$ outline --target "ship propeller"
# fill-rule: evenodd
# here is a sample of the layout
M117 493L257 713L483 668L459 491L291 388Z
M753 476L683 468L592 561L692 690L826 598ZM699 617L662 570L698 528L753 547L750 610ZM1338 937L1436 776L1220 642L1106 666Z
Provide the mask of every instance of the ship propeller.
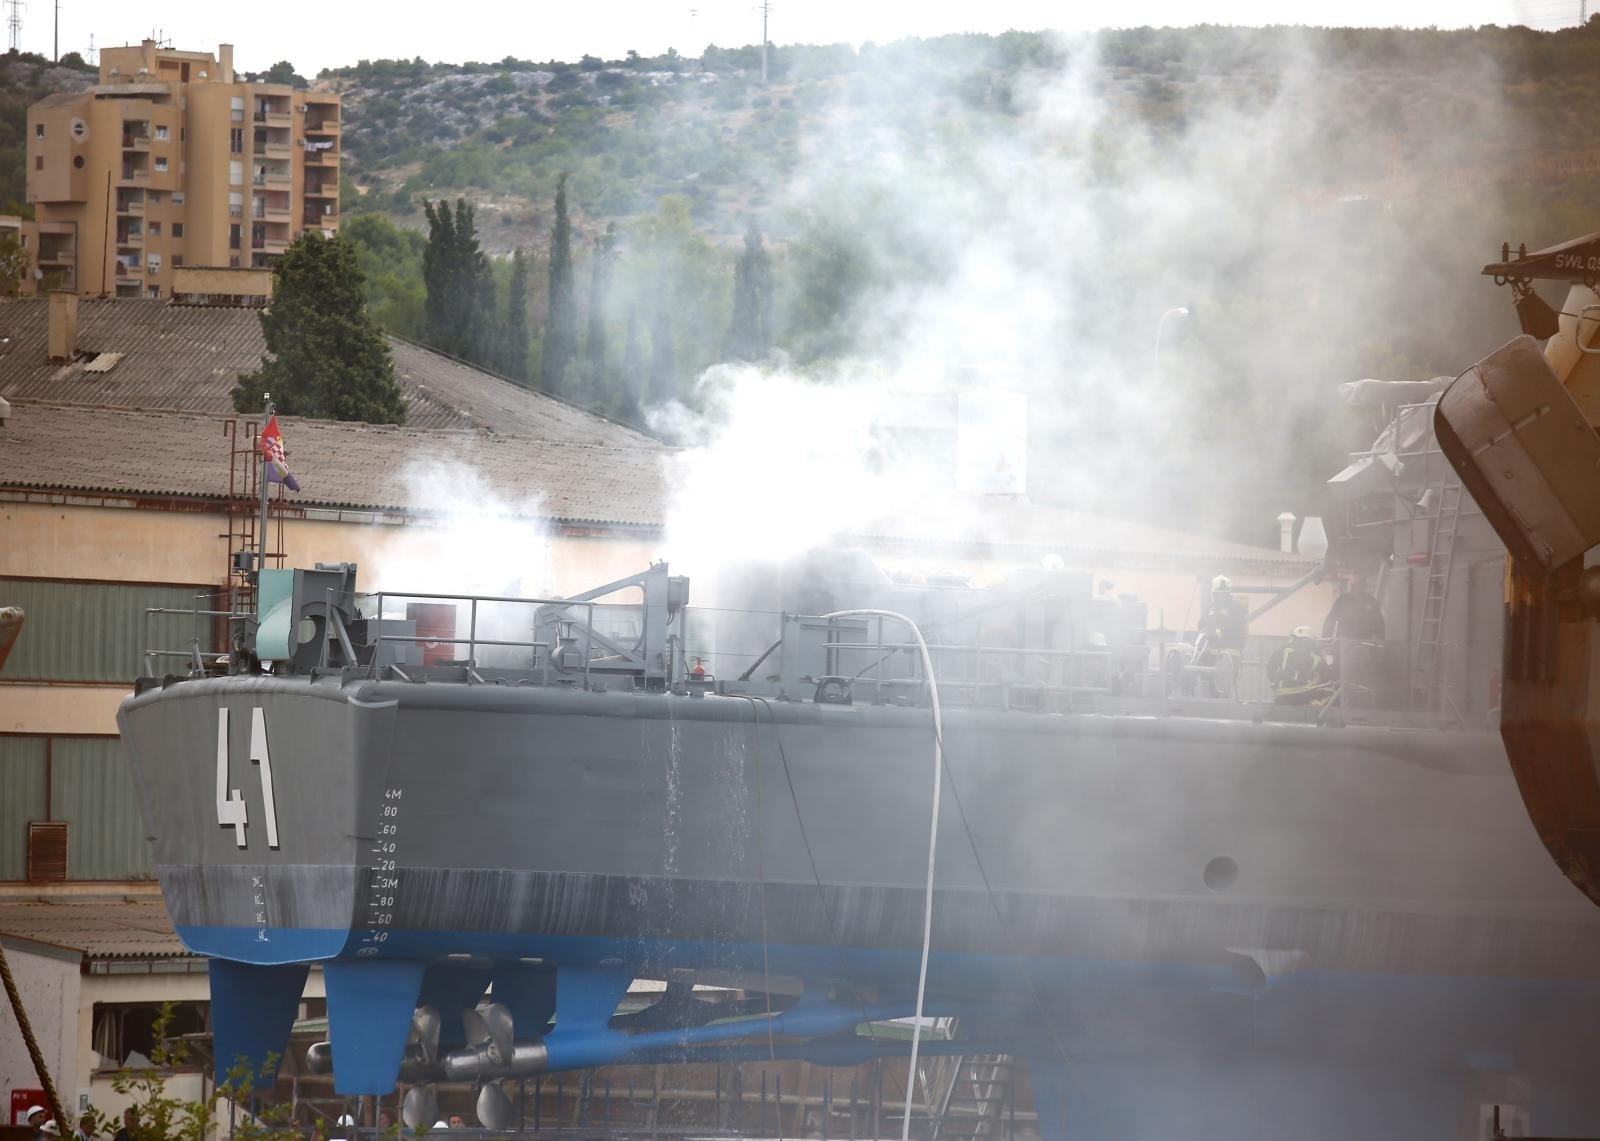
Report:
M441 1018L437 1009L431 1006L425 1005L415 1008L407 1044L414 1047L414 1053L418 1061L425 1066L431 1066L437 1061L441 1024Z
M500 1131L511 1129L516 1123L516 1110L499 1083L492 1081L484 1084L479 1091L476 1104L477 1118L481 1126L489 1130Z
M468 1047L477 1052L481 1052L490 1064L498 1067L509 1064L515 1047L513 1017L507 1005L492 1002L480 1007L463 1010L463 1023Z
M401 1114L404 1125L413 1130L425 1130L432 1126L437 1119L438 1107L435 1087L430 1083L412 1086L407 1092L402 1102Z

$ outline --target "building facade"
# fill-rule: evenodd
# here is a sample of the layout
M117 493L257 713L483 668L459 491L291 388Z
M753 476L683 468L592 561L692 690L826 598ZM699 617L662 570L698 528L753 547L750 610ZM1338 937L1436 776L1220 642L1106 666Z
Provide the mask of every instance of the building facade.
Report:
M101 50L99 83L83 92L52 95L30 107L27 128L27 197L35 207L39 234L32 255L37 276L86 296L169 297L176 266L262 267L306 229L332 234L339 225L340 100L338 94L298 90L288 85L248 83L236 79L231 45L220 45L217 55L173 50L148 39L139 45Z

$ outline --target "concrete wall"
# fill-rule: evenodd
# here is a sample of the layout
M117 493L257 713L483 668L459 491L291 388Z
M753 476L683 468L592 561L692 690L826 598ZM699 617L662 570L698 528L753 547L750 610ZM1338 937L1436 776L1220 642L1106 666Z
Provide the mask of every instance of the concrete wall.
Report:
M61 1099L73 1105L79 1040L80 953L3 937L5 952L35 1036ZM40 1085L9 1002L0 1002L0 1094L9 1106L9 1090L19 1088L38 1089Z

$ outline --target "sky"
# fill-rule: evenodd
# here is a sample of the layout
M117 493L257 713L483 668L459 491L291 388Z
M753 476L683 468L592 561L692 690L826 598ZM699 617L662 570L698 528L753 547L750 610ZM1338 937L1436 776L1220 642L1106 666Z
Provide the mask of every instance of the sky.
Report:
M243 70L263 70L279 59L290 59L303 75L369 58L422 58L455 62L504 58L577 60L583 53L618 59L631 49L652 56L672 47L694 55L710 42L726 47L761 42L760 0L613 0L603 5L544 2L516 5L488 0L457 0L449 5L413 0L316 5L222 5L209 0L163 0L158 9L116 0L61 0L60 51L78 50L139 41L154 34L183 50L213 50L219 41L236 44L236 65ZM1105 26L1286 23L1357 26L1465 26L1518 23L1550 30L1577 24L1583 0L1134 0L1095 4L1064 0L963 0L772 0L768 35L773 43L887 42L908 36L1043 29L1084 30ZM24 0L22 49L51 55L54 7L51 0ZM282 18L252 18L252 12L282 12ZM1588 0L1589 11L1600 10L1600 0Z

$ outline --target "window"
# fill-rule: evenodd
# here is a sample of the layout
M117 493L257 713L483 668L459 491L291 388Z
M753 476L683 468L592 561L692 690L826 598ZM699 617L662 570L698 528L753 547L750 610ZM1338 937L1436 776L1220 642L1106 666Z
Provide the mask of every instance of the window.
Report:
M241 260L239 255L235 254L230 256L229 261L229 268L239 268L241 265Z
M233 250L237 250L241 248L242 230L240 224L231 224L229 227L229 248ZM233 257L231 264L238 265L238 259Z
M160 286L148 286L147 296L152 299L159 299L161 295Z
M241 96L235 96L231 98L231 119L235 122L242 122L244 118L244 98Z
M147 255L146 262L148 272L154 274L160 272L163 259L161 254L157 253L151 253Z
M152 220L148 224L148 234L152 237L159 237L162 233L162 224L160 221Z
M173 222L171 229L171 236L176 239L184 237L184 223L180 222ZM176 258L174 263L177 264Z
M35 171L41 171L44 169L44 157L41 155L35 157Z
M180 142L186 142L186 128L180 128Z
M158 125L155 129L155 137L157 141L169 141L169 128L164 125Z
M147 202L152 205L159 205L162 201L162 195L160 191L151 190L147 194Z
M39 139L43 139L45 136L45 125L42 123L38 123L35 126L34 138Z
M230 153L235 154L243 154L243 132L242 128L232 128L230 131Z
M174 269L184 265L184 258L180 255L173 255L172 262Z
M154 161L154 168L156 172L166 172L168 169L168 159L164 156L157 156Z
M235 186L240 185L244 182L243 163L240 161L230 161L229 166L229 184Z
M183 205L185 201L185 194L181 191L176 191L172 193L172 203L175 205Z

